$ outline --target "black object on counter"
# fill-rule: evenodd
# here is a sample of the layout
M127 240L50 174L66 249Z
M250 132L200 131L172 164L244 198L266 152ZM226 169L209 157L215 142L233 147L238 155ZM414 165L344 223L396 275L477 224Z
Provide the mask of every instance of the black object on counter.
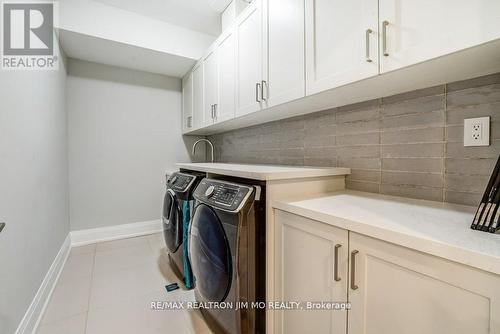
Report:
M500 227L500 212L499 208L500 194L500 157L499 155L494 169L475 215L471 227L473 229L492 232L490 233L496 233Z

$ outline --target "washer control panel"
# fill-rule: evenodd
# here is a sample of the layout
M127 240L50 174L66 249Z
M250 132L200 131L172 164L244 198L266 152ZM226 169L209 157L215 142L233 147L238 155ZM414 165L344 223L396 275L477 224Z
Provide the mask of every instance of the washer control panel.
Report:
M188 189L193 183L196 177L192 175L176 172L171 175L167 182L167 186L172 189L176 191L183 192L187 191Z
M208 179L203 179L196 188L194 195L195 199L199 200L207 204L230 211L237 211L248 198L253 191L253 187L249 186L216 180Z

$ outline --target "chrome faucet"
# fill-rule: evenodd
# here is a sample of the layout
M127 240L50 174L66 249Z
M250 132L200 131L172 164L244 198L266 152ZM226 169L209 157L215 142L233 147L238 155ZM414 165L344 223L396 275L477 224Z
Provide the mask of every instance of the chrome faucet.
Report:
M212 142L210 140L202 138L204 139L202 139L197 140L193 145L192 149L192 153L193 157L195 154L195 150L198 143L203 142L207 142L209 145L211 149L211 161L213 164L214 160L214 146Z

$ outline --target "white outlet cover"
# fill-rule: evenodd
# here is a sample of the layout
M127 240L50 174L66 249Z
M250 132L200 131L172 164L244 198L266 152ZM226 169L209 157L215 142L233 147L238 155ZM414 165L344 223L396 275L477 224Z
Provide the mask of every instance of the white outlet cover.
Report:
M464 119L464 146L490 146L490 117L471 118L469 119Z

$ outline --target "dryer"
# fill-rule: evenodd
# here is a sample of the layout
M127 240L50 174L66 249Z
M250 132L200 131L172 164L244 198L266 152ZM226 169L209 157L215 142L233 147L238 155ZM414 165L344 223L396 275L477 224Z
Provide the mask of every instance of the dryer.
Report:
M189 232L188 253L193 273L195 298L202 306L201 311L215 332L232 334L265 333L265 310L252 308L236 308L236 303L265 302L265 204L261 194L261 186L238 183L212 179L203 179L194 192L195 206ZM202 307L211 303L224 303L226 307L233 304L233 308Z
M167 187L163 203L163 212L162 216L163 228L163 234L167 248L170 265L173 271L188 289L192 288L192 279L191 268L187 256L187 235L193 204L193 192L199 182L205 175L204 173L190 172L173 172L167 179Z

